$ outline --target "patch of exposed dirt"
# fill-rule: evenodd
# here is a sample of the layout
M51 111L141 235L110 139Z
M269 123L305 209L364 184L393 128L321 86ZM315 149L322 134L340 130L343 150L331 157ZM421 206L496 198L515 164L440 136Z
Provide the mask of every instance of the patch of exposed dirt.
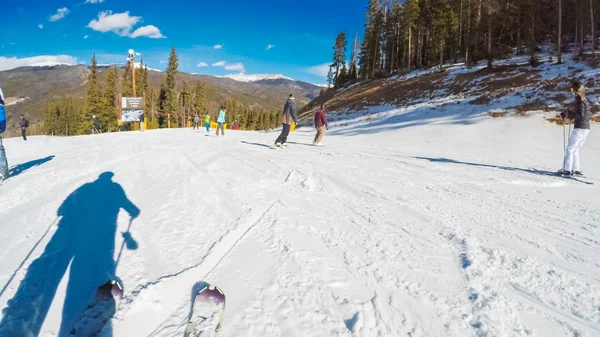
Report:
M457 73L448 78L448 71L442 70L407 79L401 77L395 80L387 79L372 80L351 87L328 91L306 106L301 112L301 121L311 120L319 104L326 103L329 111L337 111L341 113L345 111L360 111L372 106L378 106L386 104L399 107L448 96L456 96L457 102L467 98L471 105L488 106L507 96L517 98L517 101L526 102L515 106L507 106L503 108L513 111L518 115L525 116L531 111L551 111L562 110L562 105L571 105L572 99L569 89L571 77L559 77L552 79L544 79L540 69L522 65L511 65L509 66L498 66L491 69L483 69L469 73ZM595 87L595 83L600 80L600 74L595 75L596 79L577 75L577 68L570 67L569 73L582 79L587 87L589 97L597 97L600 93L600 87ZM494 111L489 111L488 115L494 118L505 116L509 114L495 107ZM600 108L595 101L591 108L592 112L600 112ZM600 116L594 116L594 121L598 121ZM555 118L550 118L549 121L556 122Z
M507 111L504 111L500 112L490 112L487 114L494 118L503 117L507 115L508 113Z

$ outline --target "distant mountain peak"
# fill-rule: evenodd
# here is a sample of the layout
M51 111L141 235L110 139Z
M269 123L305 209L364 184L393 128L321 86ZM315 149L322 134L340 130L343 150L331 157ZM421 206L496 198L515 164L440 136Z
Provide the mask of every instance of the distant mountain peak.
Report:
M236 81L243 82L255 82L263 80L272 80L283 79L287 80L294 81L294 79L278 74L256 74L250 75L241 73L239 74L232 74L221 77L228 78Z

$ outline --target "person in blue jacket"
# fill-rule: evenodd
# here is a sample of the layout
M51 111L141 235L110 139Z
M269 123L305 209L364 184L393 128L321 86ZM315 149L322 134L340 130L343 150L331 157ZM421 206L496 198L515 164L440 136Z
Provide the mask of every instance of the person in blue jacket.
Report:
M2 141L2 135L6 130L6 115L4 107L5 101L3 93L0 87L0 181L7 179L9 175L9 171L8 164L4 147Z
M217 121L218 125L216 134L218 137L219 133L219 129L221 131L221 135L224 136L224 125L226 121L226 114L227 110L228 109L224 108L220 110L218 119Z

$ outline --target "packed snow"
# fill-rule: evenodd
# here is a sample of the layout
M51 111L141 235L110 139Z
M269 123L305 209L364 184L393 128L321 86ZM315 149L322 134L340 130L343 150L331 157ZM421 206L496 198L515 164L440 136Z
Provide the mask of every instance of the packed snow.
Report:
M4 308L0 322L0 336L8 336L6 331L30 331L42 337L56 336L74 326L95 289L115 273L124 285L125 297L118 312L103 331L102 337L182 336L187 323L194 286L201 281L221 287L228 299L221 336L360 336L600 336L600 132L593 128L580 156L586 177L580 181L544 175L539 171L555 171L562 165L563 127L546 122L541 115L492 119L457 104L454 113L444 114L430 104L412 110L382 107L368 118L350 115L333 122L321 148L310 146L314 132L308 125L290 134L288 149L269 149L278 132L230 131L220 138L187 128L64 138L50 137L11 138L4 141L14 176L0 185L0 307Z

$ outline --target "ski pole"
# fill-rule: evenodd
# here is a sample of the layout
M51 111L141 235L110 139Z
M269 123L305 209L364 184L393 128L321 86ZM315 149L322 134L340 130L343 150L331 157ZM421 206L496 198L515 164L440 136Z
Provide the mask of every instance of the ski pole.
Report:
M563 133L563 141L564 153L566 153L566 145L565 126L564 118L562 119Z
M0 296L3 294L12 281L13 279L33 253L37 247L44 239L50 231L53 226L55 225L59 218L57 217L52 223L46 230L45 232L42 236L36 243L24 259L19 266L14 272L0 292Z
M118 265L124 248L127 241L127 240L124 236L124 239L120 248L120 250L117 258L115 262L115 270ZM134 218L132 217L130 220L126 233L128 233L130 230Z

